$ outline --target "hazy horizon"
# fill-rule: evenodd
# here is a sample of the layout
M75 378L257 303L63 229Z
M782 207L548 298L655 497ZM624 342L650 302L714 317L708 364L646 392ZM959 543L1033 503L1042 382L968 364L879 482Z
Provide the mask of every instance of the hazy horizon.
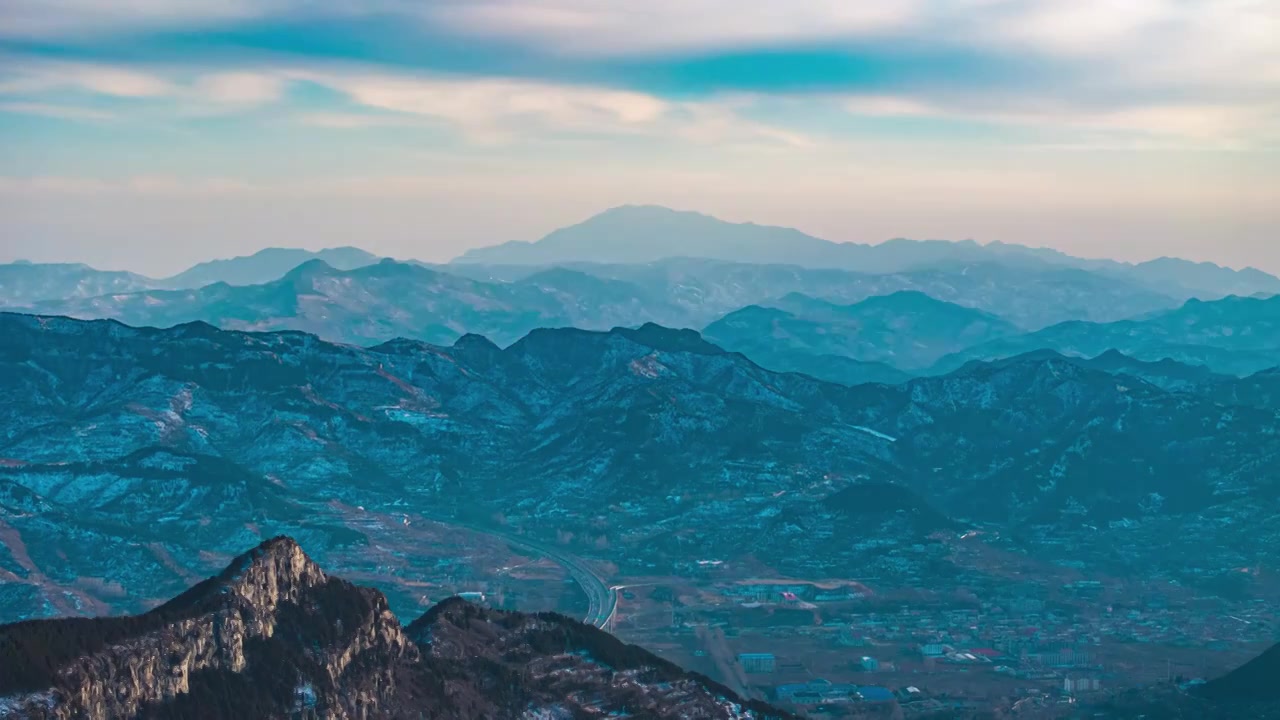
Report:
M326 244L321 242L293 243L286 241L256 245L246 242L230 242L215 246L229 248L225 253L199 242L181 246L161 257L135 257L116 253L112 247L90 248L84 256L70 253L65 245L35 248L25 256L19 251L22 245L0 246L0 264L19 262L46 263L82 263L99 270L128 271L156 278L172 276L204 262L250 256L267 249L296 249L314 252L342 247L352 247L395 260L446 263L456 259L469 250L503 244L511 240L482 241L442 255L428 256L378 251L377 247L389 245L413 253L412 244L380 242L374 237L367 242L335 236L335 241ZM1092 260L1113 260L1134 264L1170 257L1197 262L1207 262L1236 270L1252 268L1280 275L1280 265L1269 270L1266 266L1246 262L1235 264L1221 261L1211 249L1203 256L1192 256L1169 253L1162 254L1126 253L1086 252L1078 253L1055 246L1004 240L985 240L974 238L911 238L896 236L869 241L832 239L798 226L794 228L820 239L843 244L877 245L897 240L963 242L976 242L983 246L999 242L1039 249L1057 250L1076 257ZM510 239L519 242L536 242L555 230L577 224L591 216L584 216L560 226L552 227L535 237ZM730 220L720 216L713 216L728 222L773 225L748 218ZM676 211L703 212L693 208L671 207ZM92 257L102 257L101 261L93 262ZM621 206L600 209L603 212Z
M313 3L303 0L142 3L12 0L0 12L0 260L73 261L164 275L204 259L248 254L261 247L357 245L382 255L444 261L474 247L537 238L610 206L656 204L697 210L728 220L787 226L834 241L872 243L895 237L995 240L1133 262L1165 255L1280 272L1280 50L1280 9L1265 3L1075 2L1002 3L985 0L918 0L881 8L828 3L682 2L606 5L578 0Z

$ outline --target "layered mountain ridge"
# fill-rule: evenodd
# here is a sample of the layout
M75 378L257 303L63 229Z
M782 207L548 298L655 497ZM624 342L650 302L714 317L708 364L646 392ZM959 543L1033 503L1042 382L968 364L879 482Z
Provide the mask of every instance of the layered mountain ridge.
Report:
M769 307L749 306L725 316L705 328L702 333L716 344L741 352L770 369L805 372L816 377L852 385L861 382L902 382L910 372L926 369L946 355L1019 332L1016 327L995 315L938 300L917 291L900 291L889 295L874 297L852 305L840 305L794 293L769 303Z
M1280 292L1280 279L1253 268L1234 270L1205 262L1194 262L1166 257L1136 264L1076 258L1059 251L998 242L983 245L968 239L960 242L896 239L873 245L831 242L790 228L726 222L704 214L661 207L628 205L612 208L575 225L559 229L534 242L513 242L468 251L454 262L523 265L540 265L570 262L649 263L673 257L691 257L763 264L792 264L815 268L843 268L868 273L897 273L979 263L997 262L1020 269L1072 268L1124 279L1161 291L1213 298L1231 294L1248 295L1259 292Z
M299 536L318 554L363 552L341 506L394 514L413 507L480 525L501 514L505 530L545 539L571 533L571 548L635 567L674 567L688 543L729 558L751 554L788 572L818 577L858 562L889 579L918 569L859 543L876 532L899 544L942 583L953 568L938 559L936 532L977 524L1012 533L1020 528L1143 527L1154 533L1181 525L1166 541L1203 556L1205 566L1238 567L1245 554L1267 549L1280 451L1274 406L1253 390L1269 377L1223 378L1177 390L1052 354L969 366L946 376L853 388L766 370L696 334L652 325L615 331L539 330L504 349L472 334L447 347L402 340L367 348L326 343L304 333L234 333L198 323L162 330L59 318L0 314L0 426L0 531L23 541L23 552L0 555L5 584L0 600L13 616L84 613L101 606L135 611L149 598L176 593L190 569L208 569L204 552L227 553L261 539L258 532ZM1137 551L1131 556L1106 558L1115 573L1181 573L1181 554ZM881 507L852 523L843 498L873 494ZM108 571L124 593L105 593L87 581ZM1108 532L1090 531L1075 548L1107 548ZM387 587L395 602L407 602L403 588ZM1034 545L1021 551L1051 554L1052 546Z
M1203 366L1222 373L1245 375L1273 367L1280 356L1280 296L1262 298L1231 296L1214 302L1190 300L1179 308L1145 317L1108 323L1066 322L1036 332L992 340L940 359L933 372L948 372L970 360L985 360L1014 356L1040 349L1051 349L1062 353L1093 357L1113 349L1143 361L1173 360L1185 364Z

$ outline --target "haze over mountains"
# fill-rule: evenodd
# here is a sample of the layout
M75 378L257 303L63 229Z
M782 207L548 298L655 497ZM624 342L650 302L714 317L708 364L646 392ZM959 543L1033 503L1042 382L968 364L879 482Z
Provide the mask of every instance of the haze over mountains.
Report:
M1067 269L1082 270L1135 285L1177 301L1193 297L1216 299L1227 295L1280 294L1280 279L1252 268L1237 270L1165 257L1138 264L1076 258L1053 250L1000 243L894 240L874 245L829 242L789 228L729 223L705 215L652 206L624 206L605 211L577 225L551 233L537 242L515 242L466 252L454 262L463 265L563 266L584 263L600 265L643 265L673 258L698 258L754 265L784 265L823 270L840 269L874 276L994 264L1039 272ZM171 278L155 279L134 275L111 290L128 288L130 283L153 289L189 289L220 282L236 285L261 284L275 279L307 260L319 259L338 269L349 270L376 262L378 257L356 248L344 247L318 251L270 248L250 256L205 262ZM94 287L111 287L100 282L77 294L56 283L58 272L93 272L82 266L11 263L0 277L0 299L9 304L86 295ZM43 277L49 285L43 291L17 290L19 280L29 285Z
M769 304L774 307L747 306L710 324L703 332L706 338L727 349L739 351L773 369L800 371L849 384L864 382L895 380L892 374L925 370L946 355L1018 333L1016 326L988 313L940 301L918 292L902 291L891 295L876 297L851 305L839 305L794 293ZM833 369L829 374L822 371L827 364ZM857 365L838 362L841 357Z
M712 567L736 587L751 574L857 586L840 603L980 608L995 623L1027 603L1053 604L1038 623L1069 629L1098 613L1099 598L1072 589L1080 578L1105 578L1108 604L1156 596L1129 614L1213 602L1213 616L1251 617L1249 623L1169 622L1161 641L1181 649L1212 640L1250 649L1274 638L1258 613L1274 595L1267 569L1280 563L1280 281L1266 274L1172 260L1130 265L1008 245L897 240L874 247L831 243L788 229L736 224L660 208L619 207L536 243L495 246L442 266L379 257L358 249L278 250L203 264L166 280L70 265L0 265L0 482L0 619L143 613L266 538L288 534L326 567L377 587L384 596L328 579L289 542L283 557L306 581L278 608L237 593L181 595L215 616L281 624L311 644L258 638L244 657L280 659L335 708L357 693L384 692L395 713L439 689L435 650L388 614L419 615L436 596L421 577L466 577L466 559L442 559L436 527L469 534L459 541L539 548L613 578L706 578ZM644 656L642 678L618 691L592 664L526 641L532 628L605 643L561 619L500 615L446 602L446 614L491 640L522 647L445 678L467 703L551 703L555 674L511 679L522 663L582 672L606 704L658 696L655 709L720 707L724 692ZM190 616L162 612L100 628L140 644L166 643ZM335 681L352 638L317 631L335 613L358 623L379 651ZM1217 713L1222 698L1172 690L1158 702ZM613 582L571 571L594 613ZM127 700L157 717L187 708L181 697L139 699ZM245 700L293 710L295 684ZM223 691L247 680L224 667L201 676ZM94 662L124 668L116 647L93 647ZM1090 637L1120 637L1109 607ZM1119 694L1112 717L1129 712L1152 699ZM494 678L509 678L512 696L484 697ZM804 626L843 617L814 607ZM45 693L57 682L44 676L22 692ZM102 688L90 672L66 687ZM1232 676L1253 678L1270 654ZM472 704L440 714L465 718Z
M203 263L175 277L157 280L123 272L98 272L80 265L0 265L0 306L46 314L117 319L131 325L169 326L198 320L232 330L304 330L334 341L368 345L402 337L445 345L471 332L504 346L543 326L597 330L654 324L703 330L715 341L773 369L801 372L847 384L903 381L911 376L952 371L971 359L996 359L1044 349L1092 358L1114 348L1143 361L1172 359L1223 373L1247 375L1272 366L1279 343L1274 295L1280 281L1264 273L1163 259L1137 265L1072 258L1061 253L1002 244L895 241L874 246L831 243L792 230L723 222L707 216L658 207L618 207L531 244L508 244L469 253L450 265L432 265L383 259L351 247L320 251L269 249L247 257Z
M1118 350L1139 359L1152 361L1167 359L1210 368L1218 372L1245 375L1275 366L1280 359L1280 296L1243 298L1235 296L1212 302L1190 300L1180 308L1139 319L1107 323L1067 322L1033 333L992 340L972 347L942 361L938 370L957 367L967 360L1007 357L1042 348L1052 349L1066 354L1092 356L1111 350Z
M829 242L789 228L723 222L707 215L653 206L623 206L601 213L577 225L558 230L533 243L515 242L465 252L456 262L498 265L547 265L581 261L608 264L648 263L672 257L695 257L758 264L786 264L814 268L836 268L879 274L994 261L1016 267L1058 267L1084 269L1134 281L1157 291L1177 296L1182 293L1216 295L1280 292L1280 279L1252 268L1238 271L1208 263L1195 263L1166 257L1135 265L1108 260L1084 260L1053 250L1000 243L894 240L875 245Z
M335 268L352 269L377 262L377 257L362 250L348 247L313 251L291 248L267 248L249 256L203 262L169 278L158 279L123 271L101 271L78 263L39 264L27 262L18 262L0 265L0 305L18 307L51 300L88 299L106 295L164 289L193 289L220 283L239 286L265 283L278 279L299 265L311 260L320 260Z

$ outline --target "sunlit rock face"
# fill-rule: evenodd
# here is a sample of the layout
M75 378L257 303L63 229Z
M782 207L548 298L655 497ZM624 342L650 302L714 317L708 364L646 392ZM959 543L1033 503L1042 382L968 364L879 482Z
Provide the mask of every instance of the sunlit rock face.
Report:
M0 627L0 666L13 671L0 678L0 717L46 720L197 717L262 718L309 716L332 718L411 718L602 717L621 708L644 709L648 718L733 718L786 717L764 704L742 702L727 690L596 629L554 614L531 615L487 610L454 598L441 603L403 630L381 594L326 575L292 539L280 536L236 559L226 570L149 613L131 617L34 621Z

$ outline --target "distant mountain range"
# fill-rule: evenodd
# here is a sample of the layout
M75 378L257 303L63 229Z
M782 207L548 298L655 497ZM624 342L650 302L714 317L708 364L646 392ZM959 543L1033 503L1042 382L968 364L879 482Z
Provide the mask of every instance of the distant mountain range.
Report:
M917 288L984 306L1000 306L1038 327L1040 321L1063 317L1121 316L1173 306L1173 300L1113 287L1109 293L1091 275L1055 282L994 267L952 274L930 272L892 276L868 276L838 271L811 271L785 266L760 266L675 260L652 266L614 266L538 269L496 279L489 273L458 274L454 268L401 263L388 260L344 272L315 259L290 270L283 278L259 285L239 286L219 283L192 290L151 290L30 303L29 310L85 318L111 317L133 325L167 326L198 320L231 329L312 331L330 340L368 344L400 336L446 344L467 333L480 333L504 345L539 327L573 326L592 330L654 322L675 327L700 327L745 304L775 304L801 287L838 300L864 300L878 292Z
M268 248L249 256L205 262L169 278L152 278L129 272L98 270L82 264L41 264L26 262L0 264L0 307L29 307L42 302L76 300L149 290L195 289L219 283L237 286L262 284L277 280L298 266L315 259L339 269L353 269L378 262L378 257L357 248L343 247L317 251L289 248Z
M943 356L1019 332L1015 326L991 314L941 301L915 291L902 291L886 296L874 297L852 305L839 305L798 294L789 294L765 307L753 305L729 314L704 328L703 336L728 350L740 351L770 369L805 371L824 379L853 384L860 382L896 382L907 379L904 371L917 371L931 366ZM820 361L816 357L841 358L854 362Z
M1135 265L1001 243L894 240L874 246L828 242L793 229L731 223L663 207L618 207L536 241L475 250L446 265L397 261L349 247L317 251L271 248L249 256L203 263L170 278L25 262L0 266L0 619L136 614L131 617L0 626L0 716L194 717L215 701L241 717L343 716L357 705L410 720L426 706L439 718L635 714L637 700L651 717L764 717L776 712L560 615L500 613L450 599L404 627L430 603L420 577L463 579L482 566L457 548L540 549L573 582L539 597L537 607L575 607L584 594L597 627L613 580L706 574L701 559L736 578L857 578L859 607L981 601L1002 609L1011 598L1043 598L1048 624L1061 628L1105 596L1188 610L1196 602L1254 619L1276 590L1266 571L1280 562L1280 280L1265 273L1165 258ZM1080 717L1277 717L1276 649L1204 686L1170 681L1080 702ZM1162 642L1274 642L1273 627L1246 623L1161 630ZM1070 582L1099 577L1105 594L1085 598ZM359 588L327 574L320 565L379 589Z
M134 292L155 287L156 281L134 273L119 271L101 271L82 264L39 264L24 262L0 264L0 307L28 307L43 301L58 300L77 300L113 294Z
M644 717L673 720L696 718L787 720L791 715L761 702L741 699L728 689L594 628L553 613L525 614L486 609L456 598L443 601L405 627L399 623L382 594L327 574L290 538L276 537L232 561L221 573L197 584L156 609L134 617L75 618L0 625L0 715L37 720L76 717L127 718L291 718L296 717L464 720L525 717L609 717L644 708Z
M278 279L302 264L318 260L338 270L351 270L379 262L379 257L355 247L340 247L316 251L294 248L267 248L251 255L200 263L179 274L160 281L160 287L175 289L199 288L218 283L240 286L264 284Z
M663 274L692 272L708 282L717 273L751 274L742 268L774 266L758 275L782 283L779 265L796 280L786 290L757 298L743 298L702 321L762 299L795 291L844 303L899 290L919 290L951 302L992 310L989 300L1003 299L1001 316L1031 330L1068 319L1111 321L1193 298L1216 299L1229 295L1268 296L1280 293L1280 279L1251 268L1238 271L1216 265L1164 258L1138 264L1075 258L1056 251L1000 243L894 240L876 245L828 242L792 229L724 222L705 215L648 206L625 206L604 212L577 225L559 230L534 243L513 243L470 251L449 266L435 267L478 279L510 279L553 267L572 267L596 276L637 281L645 287L658 288ZM298 265L317 259L341 271L375 264L380 258L357 248L345 247L316 251L272 247L249 256L204 262L170 278L156 279L130 273L98 271L83 265L44 265L28 263L0 264L0 307L29 307L35 303L153 289L195 289L219 282L237 286L264 284L278 279ZM1001 283L1028 287L1030 278L1042 287L1034 297L1060 293L1062 310L1033 310L1035 301L1017 302L1014 290L1002 290ZM834 270L859 274L858 288L839 294L820 288ZM1098 299L1091 303L1074 297L1072 289L1091 286ZM948 292L948 278L976 273L981 277L959 280Z
M579 327L604 330L617 325L634 325L653 320L679 324L686 312L625 282L599 278L564 269L544 270L512 283L485 283L422 266L386 260L352 270L337 270L318 258L297 266L280 279L259 285L239 286L219 283L192 290L154 290L60 302L36 303L40 311L85 318L114 318L130 324L166 327L200 320L223 328L247 330L296 330L315 333L329 340L367 345L402 337L447 345L468 333L480 333L505 346L539 327Z
M624 281L645 289L651 295L686 309L699 328L727 313L751 304L769 304L788 294L799 293L842 305L901 291L917 291L945 301L994 313L1022 328L1032 330L1065 321L1086 319L1101 322L1124 319L1179 306L1182 301L1124 280L1073 268L1019 269L996 263L964 265L950 268L875 275L835 269L810 269L792 265L765 265L684 258L676 258L647 264L631 265L568 264L564 267L594 276ZM519 280L539 270L525 266L500 266L453 264L438 269L490 282Z
M1182 305L1083 270L1016 271L1000 266L967 267L958 272L926 271L893 275L863 275L842 271L676 259L653 264L539 269L479 266L430 266L386 260L342 271L316 258L294 268L277 280L247 287L220 283L189 290L146 290L32 303L30 311L89 319L110 317L132 325L168 327L197 320L237 331L299 330L336 342L371 345L401 337L446 345L467 334L480 334L505 347L538 328L565 327L599 330L655 323L671 327L702 327L711 340L775 370L801 372L840 383L900 382L912 375L948 373L975 359L999 359L1047 349L1073 356L1095 357L1113 349L1142 361L1172 360L1242 377L1275 365L1280 356L1280 296L1188 301ZM1025 333L1019 328L1063 316L1124 316L1110 323L1070 320ZM795 291L806 287L818 297Z
M751 557L802 577L821 577L854 565L889 582L926 571L937 588L959 570L936 555L937 532L975 523L1014 539L1027 528L1094 526L1068 547L1034 543L1018 547L1037 560L1094 558L1098 570L1131 578L1159 572L1193 586L1212 580L1187 568L1238 567L1242 553L1270 555L1280 547L1280 530L1267 520L1280 511L1280 408L1255 399L1253 379L1220 378L1202 388L1174 391L1058 356L1035 356L967 366L947 376L852 388L769 371L690 332L653 326L609 331L535 330L505 350L473 334L446 348L402 339L363 350L298 333L237 333L195 323L164 330L130 328L116 323L0 313L0 531L22 542L20 555L0 555L0 617L104 608L133 611L180 589L191 572L209 572L209 557L261 539L257 532L304 537L321 557L356 544L339 505L391 514L418 508L487 525L495 515L531 538L573 537L568 547L647 574L685 560L691 542L709 557ZM868 535L902 543L891 557L860 544ZM416 596L394 584L380 587L401 607L413 607ZM127 591L105 591L89 580L107 572ZM434 561L407 553L406 566Z
M991 340L942 359L933 371L947 373L970 360L985 360L1016 356L1039 349L1050 349L1069 355L1095 356L1112 349L1141 360L1154 361L1170 359L1186 364L1201 365L1221 373L1245 375L1275 366L1280 358L1280 297L1256 298L1229 297L1212 303L1192 299L1180 308L1137 319L1107 323L1067 322L1032 333Z
M604 212L576 225L558 230L535 242L516 242L468 251L454 262L502 265L546 265L580 262L615 264L649 263L672 257L708 258L755 264L791 264L813 268L837 268L873 274L886 274L996 262L1007 266L1037 269L1068 268L1088 270L1133 282L1161 293L1181 298L1198 297L1209 299L1233 294L1280 293L1280 279L1252 268L1237 271L1212 264L1165 258L1137 264L1075 258L1057 251L1000 243L894 240L875 245L829 242L791 228L725 222L704 214L651 206L622 206Z

